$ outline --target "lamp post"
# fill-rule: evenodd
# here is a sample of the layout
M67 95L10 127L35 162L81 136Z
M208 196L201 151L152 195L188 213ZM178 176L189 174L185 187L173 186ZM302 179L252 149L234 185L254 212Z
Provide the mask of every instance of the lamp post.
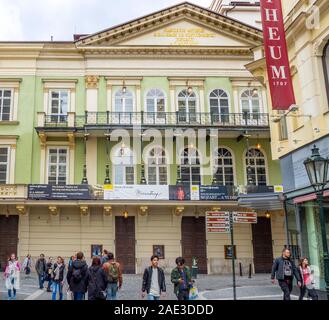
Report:
M327 183L329 159L321 157L319 153L319 149L315 144L312 150L312 155L304 161L304 165L306 169L310 183L314 189L317 197L317 201L319 206L319 212L321 228L323 251L324 266L326 287L327 296L327 300L329 300L329 259L327 238L325 220L323 202L323 197L324 189Z

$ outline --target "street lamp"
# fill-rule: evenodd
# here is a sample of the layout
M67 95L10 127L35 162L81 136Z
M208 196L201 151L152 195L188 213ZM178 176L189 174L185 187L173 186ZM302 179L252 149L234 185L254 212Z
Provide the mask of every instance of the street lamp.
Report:
M306 169L310 183L316 192L317 200L319 207L319 211L321 228L323 248L323 252L324 266L327 298L329 301L329 260L328 247L325 222L323 202L323 197L324 189L327 183L329 159L321 157L319 153L319 149L315 144L312 150L312 155L304 161L304 165Z

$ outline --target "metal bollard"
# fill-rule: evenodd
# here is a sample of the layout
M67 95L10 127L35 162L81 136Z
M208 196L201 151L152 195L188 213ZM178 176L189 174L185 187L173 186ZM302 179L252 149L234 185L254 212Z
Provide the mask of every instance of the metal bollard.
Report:
M251 278L251 270L252 266L253 265L249 264L249 278Z
M240 274L241 278L243 276L242 269L242 264L240 261L239 266Z

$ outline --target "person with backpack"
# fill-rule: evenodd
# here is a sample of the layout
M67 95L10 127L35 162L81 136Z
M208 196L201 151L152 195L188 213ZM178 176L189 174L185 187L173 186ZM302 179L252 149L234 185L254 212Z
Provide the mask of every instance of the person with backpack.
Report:
M32 261L31 256L29 253L25 258L23 262L22 268L25 273L26 277L26 278L30 275L32 266Z
M122 286L122 273L120 264L114 260L114 256L113 253L109 252L108 257L108 262L103 265L103 268L107 276L108 281L107 290L107 300L117 300L117 292Z
M272 271L271 275L272 283L275 284L275 276L278 281L280 287L283 292L283 300L291 300L290 296L293 288L293 277L296 277L298 286L301 287L301 278L297 268L294 262L291 258L291 253L289 249L285 248L282 252L282 256L276 259L275 260L272 267Z
M40 258L37 261L35 267L36 271L38 275L39 283L39 288L42 290L44 288L44 284L46 272L46 263L44 254L40 254Z
M68 271L67 277L67 281L69 285L70 290L73 294L73 299L76 300L84 300L86 291L87 291L87 287L86 285L88 273L88 267L86 262L84 259L84 255L82 252L78 252L76 256L76 260L72 262L72 264Z
M185 259L181 257L177 257L179 258L176 258L176 268L173 269L171 273L171 281L174 285L174 292L176 295L178 300L189 300L189 293L193 283L190 270L186 265L185 267Z
M313 300L318 300L318 296L316 292L314 284L315 284L313 273L309 265L308 259L305 257L300 260L299 271L301 276L302 284L300 288L300 293L299 300L303 300L305 295L307 289L308 293L309 297Z
M63 300L63 293L64 275L65 267L64 260L61 256L57 257L57 262L54 264L52 274L52 300L56 300L57 292L59 293L59 300Z
M91 266L88 270L87 284L88 292L88 300L105 300L107 296L106 287L107 289L108 280L104 270L102 269L101 264L101 260L100 258L96 256L97 257L93 257Z
M52 292L51 287L52 283L53 265L53 258L51 257L49 257L48 262L46 264L46 268L45 281L47 281L47 292Z
M151 257L151 266L145 269L143 277L142 290L142 298L144 298L146 292L148 300L160 300L161 294L165 295L166 289L164 272L163 269L158 266L159 258L156 254Z

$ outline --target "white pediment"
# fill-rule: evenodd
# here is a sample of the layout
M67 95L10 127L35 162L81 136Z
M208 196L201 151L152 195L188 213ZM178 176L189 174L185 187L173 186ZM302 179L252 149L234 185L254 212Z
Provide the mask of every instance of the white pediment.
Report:
M227 47L248 46L248 42L241 41L237 36L230 36L219 30L217 31L189 21L180 21L147 33L143 35L138 35L131 39L117 43L117 45L128 46L206 46Z

